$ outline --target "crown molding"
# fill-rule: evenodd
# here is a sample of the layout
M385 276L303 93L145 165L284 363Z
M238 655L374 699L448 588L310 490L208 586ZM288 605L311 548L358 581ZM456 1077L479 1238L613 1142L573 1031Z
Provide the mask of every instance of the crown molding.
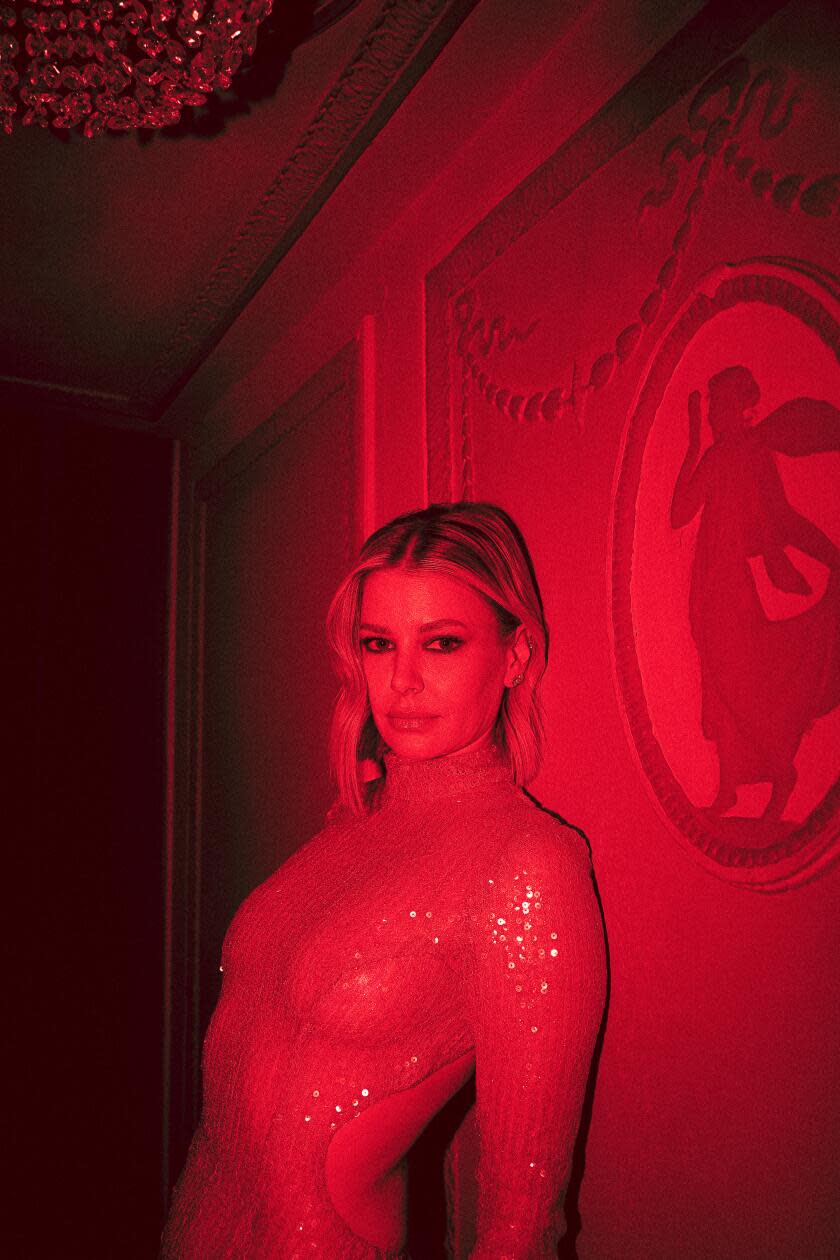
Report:
M321 103L290 154L242 224L186 310L174 334L135 393L127 395L27 378L0 375L0 403L9 411L64 415L95 423L145 430L155 426L343 179L472 10L479 0L383 0L371 27ZM325 26L338 20L350 5L346 0L324 5Z
M156 411L143 400L132 396L10 375L0 375L0 411L8 415L35 414L61 416L71 414L73 418L118 427L146 429L159 418Z
M478 0L385 0L361 44L327 94L297 144L238 231L181 320L176 333L147 376L135 405L159 419L205 360L403 100L474 7Z

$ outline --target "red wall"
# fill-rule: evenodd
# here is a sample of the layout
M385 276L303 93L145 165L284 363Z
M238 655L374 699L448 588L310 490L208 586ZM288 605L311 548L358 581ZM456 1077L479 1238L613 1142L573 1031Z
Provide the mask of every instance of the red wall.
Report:
M835 1187L840 1110L836 1076L838 897L835 718L824 712L796 750L800 786L781 819L762 818L771 785L743 780L732 812L712 809L722 744L702 717L701 655L688 603L699 528L671 525L668 510L688 443L690 394L702 392L700 451L713 447L708 382L723 368L742 363L761 385L756 425L798 395L839 406L836 346L828 330L837 308L838 214L830 176L837 167L837 19L831 5L594 5L572 26L489 0L479 5L239 321L218 354L235 381L223 396L205 399L208 465L323 368L351 336L364 341L372 365L360 426L366 451L363 514L370 526L447 493L494 499L513 512L532 547L552 630L552 660L545 687L551 748L534 794L588 832L606 919L611 969L609 1012L571 1201L578 1254L587 1260L730 1257L734 1260L830 1260L840 1249ZM837 459L830 421L825 448L768 449L787 502L838 546ZM750 711L769 714L791 664L806 677L810 660L837 661L833 584L822 630L765 662L758 674L769 691ZM717 523L760 518L761 493L748 461L733 479ZM706 552L705 590L735 593L724 537ZM714 659L718 682L732 662L754 670L758 642L735 623L732 655ZM726 275L744 282L727 308ZM369 236L360 208L377 207ZM786 284L801 295L785 307ZM696 328L679 323L693 309Z

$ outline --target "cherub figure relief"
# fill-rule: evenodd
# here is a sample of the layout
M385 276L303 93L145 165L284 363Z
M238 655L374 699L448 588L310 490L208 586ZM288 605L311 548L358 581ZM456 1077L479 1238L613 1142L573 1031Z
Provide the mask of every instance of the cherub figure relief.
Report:
M772 790L762 817L779 821L798 779L794 760L803 736L817 718L831 711L840 701L840 551L823 531L789 502L774 452L796 457L840 448L840 410L828 402L806 397L790 399L757 424L753 415L762 393L752 373L743 365L733 365L710 377L707 416L713 442L700 455L702 415L701 392L694 390L688 399L689 444L674 487L670 512L671 527L681 529L701 513L690 582L689 620L700 663L702 733L717 746L720 786L709 809L720 816L736 805L738 785L769 782ZM760 560L774 588L791 594L810 595L813 588L787 551L791 546L828 569L827 585L820 598L800 614L778 621L768 618L757 592L750 561Z

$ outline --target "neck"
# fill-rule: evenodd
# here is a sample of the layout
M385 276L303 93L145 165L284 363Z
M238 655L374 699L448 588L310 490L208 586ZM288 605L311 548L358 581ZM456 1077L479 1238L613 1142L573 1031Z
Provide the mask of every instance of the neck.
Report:
M510 782L512 773L506 759L498 747L489 740L449 755L421 760L404 759L389 750L384 756L385 772L382 793L383 802L432 800Z

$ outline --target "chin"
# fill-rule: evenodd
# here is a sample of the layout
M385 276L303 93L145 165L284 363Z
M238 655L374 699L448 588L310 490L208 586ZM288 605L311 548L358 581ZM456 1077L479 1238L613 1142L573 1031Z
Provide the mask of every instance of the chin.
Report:
M427 760L445 756L456 755L474 743L477 737L454 738L448 739L444 738L438 733L436 737L420 734L409 735L402 733L388 738L385 742L395 754L406 759Z
M443 754L448 750L438 741L434 741L420 737L395 736L385 741L390 749L400 757L419 759L429 759Z

